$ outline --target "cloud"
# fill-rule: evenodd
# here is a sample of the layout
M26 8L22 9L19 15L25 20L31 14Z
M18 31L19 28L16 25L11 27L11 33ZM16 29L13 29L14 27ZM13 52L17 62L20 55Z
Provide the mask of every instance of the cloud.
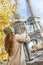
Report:
M32 3L34 7L35 11L38 16L40 16L40 18L43 18L43 0L31 0Z
M42 26L43 24L43 19L40 19Z
M35 8L39 9L39 11L43 13L43 1L39 2L38 1L35 5Z

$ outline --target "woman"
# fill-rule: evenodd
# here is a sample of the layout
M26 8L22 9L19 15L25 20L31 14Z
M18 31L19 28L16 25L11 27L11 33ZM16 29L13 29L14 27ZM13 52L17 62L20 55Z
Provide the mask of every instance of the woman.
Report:
M8 56L8 60L7 65L26 65L25 60L25 58L23 48L23 43L28 43L26 42L30 41L30 39L27 34L28 33L25 34L24 32L21 36L21 34L14 34L11 32L9 33L7 33L5 40L5 48L7 52L9 57Z

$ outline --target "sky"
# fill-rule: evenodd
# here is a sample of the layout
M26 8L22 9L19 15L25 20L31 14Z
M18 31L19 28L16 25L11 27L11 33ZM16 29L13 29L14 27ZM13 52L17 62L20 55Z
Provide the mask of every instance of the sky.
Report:
M32 3L35 11L36 15L40 17L40 23L43 27L43 0L31 0Z
M31 0L32 5L37 16L39 16L42 20L43 18L43 0ZM26 16L27 12L26 14L26 4L25 0L23 1L24 0L20 0L21 6L20 4L20 9L21 15L22 15ZM22 2L22 3L21 4L21 2Z
M26 17L23 19L27 19L27 15L26 8L26 1L24 0L19 0L19 4L20 4L19 8L19 12L21 16L22 17ZM13 5L14 4L14 0L12 0Z
M39 18L40 16L40 18L43 22L43 0L30 0L33 8L35 12L35 13ZM23 18L24 16L24 19L27 19L27 15L26 6L26 0L19 0L19 5L20 3L19 9L19 13L20 13ZM14 3L14 0L12 0L12 3Z
M42 20L43 18L43 0L31 0L34 7L35 11L38 17L39 16Z

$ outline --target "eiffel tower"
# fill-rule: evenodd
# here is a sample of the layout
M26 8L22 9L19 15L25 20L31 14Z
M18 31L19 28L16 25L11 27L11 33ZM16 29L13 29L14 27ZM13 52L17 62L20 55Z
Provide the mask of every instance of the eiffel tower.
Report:
M27 19L26 23L28 27L28 29L29 33L28 31L31 41L35 41L37 45L38 41L39 40L43 41L43 30L40 24L40 17L37 17L34 10L33 9L32 4L30 0L26 0L26 4L27 12ZM26 61L29 61L27 60L28 58L28 57L26 53L26 49L25 49ZM30 55L29 52L29 48L28 51L28 55ZM27 47L28 47L28 46L27 45ZM29 56L29 58L30 58L30 57Z
M40 17L38 17L36 16L32 7L32 4L30 0L26 0L27 4L28 4L27 7L27 13L30 13L28 14L29 18L28 16L27 23L29 27L30 25L30 36L31 40L39 38L40 40L41 38L42 40L43 36L41 33L43 33L42 26L41 28L40 21ZM29 15L29 14L30 14L31 15Z
M33 7L31 1L32 0L26 0L26 4L27 12L27 19L26 23L28 26L29 29L30 27L29 33L31 40L39 38L39 39L43 40L43 33L42 35L43 31L42 28L40 24L40 17L37 17L34 10L33 11ZM20 20L20 16L17 12L17 14L13 12L15 16L15 19ZM18 2L19 1L15 0L16 4L18 4Z
M26 8L27 8L27 20L26 23L28 25L29 34L31 41L35 41L36 42L36 45L38 43L38 39L41 39L43 41L43 36L42 33L43 33L43 31L41 25L40 25L40 17L37 17L34 10L33 10L31 2L30 2L30 0L26 0ZM30 54L29 54L29 49L27 44L27 49L26 49L26 45L24 45L25 55L26 55L26 62L30 60L30 56L29 56ZM18 18L19 15L15 17L19 19L20 17ZM28 53L28 54L27 53ZM29 59L29 60L28 59Z

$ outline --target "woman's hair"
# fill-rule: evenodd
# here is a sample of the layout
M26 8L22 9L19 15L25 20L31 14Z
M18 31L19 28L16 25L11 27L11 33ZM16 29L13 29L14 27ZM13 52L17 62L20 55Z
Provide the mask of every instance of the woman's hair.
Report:
M12 50L13 40L11 42L9 41L10 33L13 37L13 33L11 32L6 36L5 41L5 48L9 56L10 56Z

